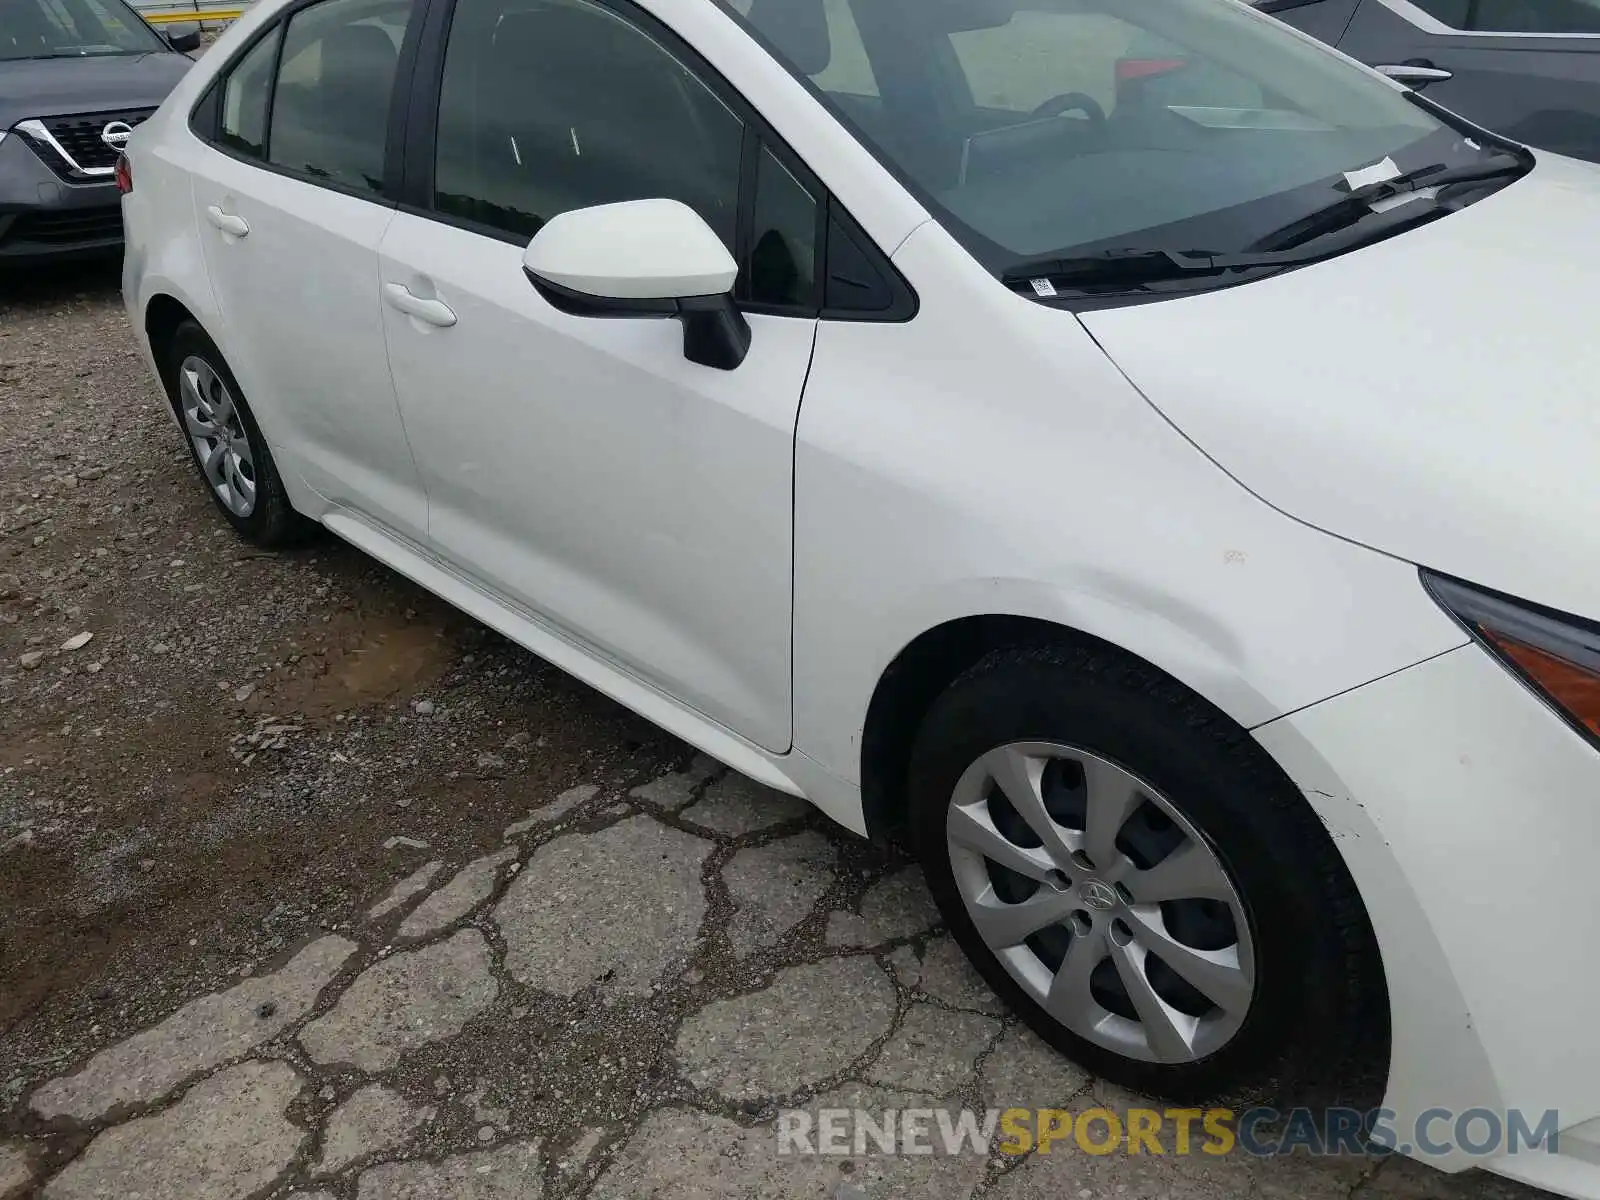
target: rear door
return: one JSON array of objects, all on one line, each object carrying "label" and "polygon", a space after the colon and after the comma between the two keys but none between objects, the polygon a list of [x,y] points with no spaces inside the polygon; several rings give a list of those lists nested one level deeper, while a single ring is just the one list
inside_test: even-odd
[{"label": "rear door", "polygon": [[1600,0],[1388,0],[1363,0],[1339,43],[1339,49],[1371,65],[1420,65],[1448,72],[1450,77],[1429,85],[1425,95],[1473,121],[1529,145],[1600,162]]},{"label": "rear door", "polygon": [[418,542],[426,537],[426,504],[389,375],[378,291],[378,246],[395,213],[385,187],[390,110],[401,51],[416,4],[411,0],[320,0],[297,4],[235,61],[197,112],[197,131],[212,141],[192,179],[197,222],[208,272],[224,318],[223,348],[285,470],[292,470],[330,503],[360,511]]}]

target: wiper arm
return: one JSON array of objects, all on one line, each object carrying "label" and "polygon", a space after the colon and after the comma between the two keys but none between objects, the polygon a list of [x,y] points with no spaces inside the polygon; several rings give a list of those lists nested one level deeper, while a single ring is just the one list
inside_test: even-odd
[{"label": "wiper arm", "polygon": [[1032,287],[1042,295],[1042,283],[1068,290],[1103,287],[1136,289],[1146,284],[1264,269],[1300,266],[1334,256],[1358,244],[1376,241],[1410,226],[1427,222],[1454,210],[1451,204],[1408,203],[1375,213],[1372,203],[1394,196],[1520,175],[1531,166],[1522,156],[1503,154],[1482,162],[1451,169],[1437,164],[1355,190],[1331,205],[1274,232],[1238,252],[1178,251],[1149,247],[1114,248],[1096,254],[1027,260],[1008,267],[1001,280],[1011,287]]},{"label": "wiper arm", "polygon": [[1177,252],[1163,249],[1134,247],[1113,249],[1094,254],[1061,258],[1043,258],[1015,264],[1004,272],[1002,279],[1007,285],[1027,285],[1036,279],[1067,287],[1121,284],[1134,285],[1195,275],[1216,274],[1243,265],[1261,265],[1257,263],[1235,264],[1238,255],[1225,255],[1202,251]]},{"label": "wiper arm", "polygon": [[1248,247],[1249,251],[1278,251],[1291,248],[1355,224],[1371,214],[1373,203],[1408,193],[1486,181],[1523,174],[1531,165],[1522,156],[1500,154],[1484,161],[1451,169],[1440,163],[1425,166],[1395,177],[1356,188],[1325,207],[1271,232]]},{"label": "wiper arm", "polygon": [[1155,248],[1119,248],[1092,255],[1036,260],[1017,264],[1002,274],[1002,281],[1013,288],[1032,287],[1035,293],[1044,295],[1035,281],[1071,291],[1101,288],[1134,290],[1148,284],[1218,276],[1234,272],[1276,271],[1309,264],[1337,256],[1357,245],[1380,240],[1411,226],[1429,222],[1453,210],[1448,206],[1418,201],[1393,208],[1356,227],[1352,226],[1319,235],[1310,241],[1284,250],[1248,250],[1236,253],[1184,252]]}]

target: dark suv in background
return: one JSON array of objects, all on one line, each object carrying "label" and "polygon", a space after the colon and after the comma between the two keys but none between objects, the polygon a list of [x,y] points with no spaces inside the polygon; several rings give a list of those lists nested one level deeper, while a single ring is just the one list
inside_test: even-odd
[{"label": "dark suv in background", "polygon": [[1256,7],[1415,87],[1426,87],[1428,97],[1474,121],[1522,143],[1600,162],[1600,0],[1254,0]]},{"label": "dark suv in background", "polygon": [[0,266],[115,250],[122,242],[121,214],[114,172],[119,148],[133,128],[149,116],[192,64],[185,52],[199,47],[199,32],[192,27],[162,37],[122,0],[0,0]]}]

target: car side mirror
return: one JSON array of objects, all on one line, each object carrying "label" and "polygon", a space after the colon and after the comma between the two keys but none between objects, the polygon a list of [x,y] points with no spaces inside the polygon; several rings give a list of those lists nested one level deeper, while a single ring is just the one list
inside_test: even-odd
[{"label": "car side mirror", "polygon": [[188,53],[201,48],[201,34],[199,28],[192,26],[181,26],[176,28],[169,29],[162,34],[163,38],[173,50],[184,53]]},{"label": "car side mirror", "polygon": [[735,370],[746,358],[752,339],[750,327],[731,296],[739,270],[730,252],[703,219],[685,204],[669,199],[650,199],[597,206],[565,212],[544,224],[523,254],[523,268],[533,286],[557,309],[573,315],[598,318],[677,318],[684,327],[684,356],[697,364],[723,370]]}]

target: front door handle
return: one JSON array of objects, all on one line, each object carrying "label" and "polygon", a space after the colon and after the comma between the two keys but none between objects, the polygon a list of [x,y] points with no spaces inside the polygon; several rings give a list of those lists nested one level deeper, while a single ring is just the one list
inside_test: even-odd
[{"label": "front door handle", "polygon": [[1424,59],[1405,63],[1380,65],[1376,67],[1379,72],[1396,81],[1418,90],[1432,83],[1449,81],[1454,76],[1451,71],[1439,68]]},{"label": "front door handle", "polygon": [[384,283],[383,290],[385,301],[392,307],[403,313],[434,326],[448,329],[456,324],[457,318],[453,310],[440,300],[418,297],[403,285],[395,283]]},{"label": "front door handle", "polygon": [[222,208],[216,205],[210,205],[205,210],[208,222],[217,229],[227,235],[236,238],[242,238],[248,235],[250,226],[243,217],[225,212]]}]

